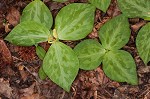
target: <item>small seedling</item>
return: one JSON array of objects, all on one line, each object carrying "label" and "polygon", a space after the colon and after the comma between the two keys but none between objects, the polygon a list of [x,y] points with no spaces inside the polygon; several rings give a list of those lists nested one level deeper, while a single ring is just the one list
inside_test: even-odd
[{"label": "small seedling", "polygon": [[[77,40],[81,39],[85,37],[91,32],[93,28],[95,11],[95,7],[89,4],[78,3],[70,4],[61,9],[55,19],[55,23],[53,31],[51,28],[53,23],[53,21],[52,16],[49,10],[45,5],[44,3],[39,0],[36,0],[32,2],[25,8],[21,17],[21,23],[14,28],[8,35],[5,39],[13,44],[21,46],[29,46],[36,45],[37,47],[36,51],[39,56],[39,58],[43,59],[43,63],[42,67],[39,72],[40,73],[40,77],[44,79],[46,75],[54,82],[63,88],[64,90],[69,91],[71,85],[75,78],[78,73],[79,67],[79,61],[75,53],[70,47],[59,41],[60,40]],[[40,48],[37,44],[46,41],[51,44],[50,48],[49,49],[46,54],[44,54],[44,50]]]},{"label": "small seedling", "polygon": [[122,15],[121,15],[112,19],[101,27],[99,31],[99,36],[101,43],[101,44],[98,42],[94,40],[86,40],[78,44],[74,49],[79,59],[79,67],[82,69],[87,70],[91,70],[97,68],[101,63],[102,61],[103,65],[103,69],[105,73],[110,79],[120,82],[127,82],[134,85],[137,85],[138,82],[136,70],[136,66],[134,60],[130,54],[127,52],[119,49],[121,48],[128,42],[130,35],[130,30],[129,26],[128,19],[126,18]]}]

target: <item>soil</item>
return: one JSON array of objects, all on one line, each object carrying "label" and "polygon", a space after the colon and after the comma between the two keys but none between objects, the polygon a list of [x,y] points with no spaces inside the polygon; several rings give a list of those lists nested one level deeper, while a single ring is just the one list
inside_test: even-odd
[{"label": "soil", "polygon": [[[135,41],[137,34],[141,27],[148,23],[142,19],[137,18],[129,19],[130,26],[131,30],[131,34],[129,42],[121,49],[128,51],[133,57],[136,63],[139,82],[139,85],[135,86],[124,83],[120,83],[110,80],[104,73],[101,66],[92,71],[88,71],[80,70],[78,75],[72,85],[71,90],[69,93],[66,92],[61,88],[47,78],[46,80],[40,80],[38,76],[38,71],[42,63],[42,62],[37,56],[35,52],[35,46],[28,47],[18,46],[13,45],[3,39],[9,34],[9,33],[19,22],[21,14],[23,9],[27,4],[31,2],[31,0],[0,0],[0,98],[3,99],[150,99],[150,63],[148,63],[148,66],[145,66],[143,62],[138,55],[137,50],[135,45]],[[121,13],[117,5],[116,0],[112,0],[110,5],[106,13],[103,12],[97,9],[95,17],[95,22],[93,31],[86,37],[92,39],[98,39],[97,31],[103,24],[113,17],[117,16]],[[69,2],[62,3],[54,2],[50,0],[43,0],[46,5],[48,6],[52,13],[54,18],[62,7],[63,7],[70,3],[79,2],[87,3],[87,0],[69,0]],[[77,44],[82,40],[74,42],[70,41],[62,41],[73,48]],[[49,46],[47,43],[40,44],[47,50]]]}]

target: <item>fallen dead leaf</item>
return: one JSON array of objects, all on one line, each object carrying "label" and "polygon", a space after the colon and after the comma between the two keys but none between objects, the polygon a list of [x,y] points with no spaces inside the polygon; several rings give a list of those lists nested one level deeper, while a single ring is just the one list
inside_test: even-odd
[{"label": "fallen dead leaf", "polygon": [[[21,96],[19,97],[28,97],[33,95],[34,94],[34,90],[35,84],[34,82],[29,88],[20,89],[19,91],[21,94]],[[28,98],[23,98],[25,99],[30,99]],[[34,99],[33,97],[32,99]],[[21,99],[22,99],[22,98],[21,98]]]},{"label": "fallen dead leaf", "polygon": [[135,24],[140,22],[140,18],[130,18],[129,21],[131,24]]},{"label": "fallen dead leaf", "polygon": [[138,73],[143,74],[141,73],[146,73],[150,72],[150,67],[148,66],[141,66],[138,71]]},{"label": "fallen dead leaf", "polygon": [[8,23],[6,23],[5,26],[5,32],[7,33],[11,31],[10,27],[9,29],[10,24]]},{"label": "fallen dead leaf", "polygon": [[24,80],[22,81],[26,81],[26,80],[28,77],[29,76],[27,72],[26,73],[24,69],[21,69],[23,66],[19,66],[18,68],[20,68],[19,72],[20,72],[21,78]]},{"label": "fallen dead leaf", "polygon": [[133,93],[137,93],[139,91],[139,87],[138,86],[134,86],[129,88],[128,87],[128,92],[132,94]]},{"label": "fallen dead leaf", "polygon": [[2,78],[0,78],[0,94],[1,94],[10,99],[12,95],[12,88],[10,86],[9,81],[4,81],[4,79]]},{"label": "fallen dead leaf", "polygon": [[61,9],[64,5],[64,4],[57,2],[52,2],[50,5],[50,9],[52,10],[56,10]]},{"label": "fallen dead leaf", "polygon": [[140,21],[140,22],[135,24],[131,26],[131,29],[135,32],[136,32],[143,26],[144,26],[147,22],[143,20],[144,21]]},{"label": "fallen dead leaf", "polygon": [[100,85],[105,84],[109,82],[109,78],[107,77],[106,76],[103,71],[99,66],[96,70],[97,74],[96,72],[97,76],[97,79],[100,84]]},{"label": "fallen dead leaf", "polygon": [[14,7],[12,7],[8,10],[8,14],[6,16],[7,21],[14,26],[15,26],[19,23],[20,17],[20,12]]},{"label": "fallen dead leaf", "polygon": [[32,95],[21,97],[21,99],[41,99],[39,96],[39,94],[32,94]]},{"label": "fallen dead leaf", "polygon": [[3,22],[4,18],[3,17],[3,13],[4,12],[0,11],[0,28],[3,27]]},{"label": "fallen dead leaf", "polygon": [[98,36],[98,32],[94,27],[92,33],[91,33],[87,36],[92,39],[95,38],[99,37]]},{"label": "fallen dead leaf", "polygon": [[117,82],[113,81],[114,82],[110,82],[108,86],[108,87],[115,88],[119,87],[121,85]]},{"label": "fallen dead leaf", "polygon": [[114,17],[120,14],[121,14],[121,12],[117,4],[117,1],[116,0],[112,0],[112,2],[109,7],[107,11],[107,13],[110,17]]},{"label": "fallen dead leaf", "polygon": [[18,46],[17,50],[18,54],[22,60],[29,62],[32,62],[37,59],[36,50],[35,51],[35,46],[26,47],[22,46]]},{"label": "fallen dead leaf", "polygon": [[97,9],[95,13],[94,23],[96,24],[102,20],[103,16],[102,17],[103,12]]},{"label": "fallen dead leaf", "polygon": [[8,64],[11,64],[12,62],[12,58],[11,54],[4,41],[5,40],[0,39],[0,53],[2,56],[3,61]]},{"label": "fallen dead leaf", "polygon": [[115,91],[112,99],[129,99],[126,94],[121,93],[120,91],[116,89]]},{"label": "fallen dead leaf", "polygon": [[103,20],[94,27],[98,30],[105,24],[105,23],[111,19],[111,17],[106,17],[104,18],[103,19]]},{"label": "fallen dead leaf", "polygon": [[121,86],[116,89],[121,93],[125,92],[127,90],[127,86]]}]

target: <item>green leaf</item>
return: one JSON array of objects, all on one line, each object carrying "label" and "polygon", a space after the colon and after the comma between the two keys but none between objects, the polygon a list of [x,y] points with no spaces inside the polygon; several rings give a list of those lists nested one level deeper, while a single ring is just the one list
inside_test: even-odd
[{"label": "green leaf", "polygon": [[23,11],[21,18],[21,22],[28,21],[34,21],[42,24],[48,28],[49,29],[50,29],[53,23],[53,20],[52,15],[50,11],[46,5],[41,1],[40,0],[37,0],[33,1],[29,4],[27,5]]},{"label": "green leaf", "polygon": [[99,33],[99,37],[101,41],[103,47],[108,50],[114,50],[122,48],[129,40],[130,34],[130,30],[129,25],[127,17],[126,19],[123,15],[119,15],[121,16],[118,16],[112,19],[103,25],[100,29]]},{"label": "green leaf", "polygon": [[70,4],[61,9],[57,16],[56,17],[55,26],[58,36],[59,39],[62,40],[77,40],[81,39],[85,37],[92,31],[94,23],[95,9],[96,8],[89,4],[77,3],[73,3],[75,4]]},{"label": "green leaf", "polygon": [[41,66],[38,73],[39,77],[39,78],[43,80],[46,79],[47,76],[42,67]]},{"label": "green leaf", "polygon": [[108,8],[110,4],[111,0],[88,0],[89,2],[99,9],[100,9],[104,12],[106,12],[106,11]]},{"label": "green leaf", "polygon": [[136,40],[136,44],[139,55],[141,57],[145,64],[147,64],[150,60],[150,23],[147,24],[143,27],[142,27],[137,36]]},{"label": "green leaf", "polygon": [[132,18],[138,17],[143,18],[147,20],[150,20],[150,0],[117,0],[119,5],[120,10],[121,8],[122,13],[126,15],[127,17]]},{"label": "green leaf", "polygon": [[36,53],[41,60],[43,60],[45,56],[46,52],[42,47],[38,46],[36,48]]},{"label": "green leaf", "polygon": [[52,0],[58,2],[64,2],[69,0]]},{"label": "green leaf", "polygon": [[69,92],[71,85],[75,78],[78,73],[79,67],[79,61],[75,53],[71,48],[64,44],[60,42],[56,42],[52,44],[47,53],[44,59],[43,64],[43,69],[44,71],[51,80],[68,92]]},{"label": "green leaf", "polygon": [[[36,46],[36,52],[38,56],[41,60],[43,60],[46,54],[46,51],[40,46]],[[44,80],[44,78],[45,80],[47,76],[42,67],[40,67],[38,74],[40,79]]]},{"label": "green leaf", "polygon": [[103,57],[105,54],[105,50],[100,43],[95,40],[93,40],[87,39],[89,40],[85,40],[78,44],[74,49],[74,50],[76,53],[79,59],[79,63],[80,63],[79,67],[82,69],[87,70],[91,70],[96,68],[101,64]]},{"label": "green leaf", "polygon": [[5,39],[6,40],[12,43],[13,44],[23,46],[30,46],[34,45],[38,43],[44,42],[48,40],[48,37],[52,36],[50,35],[50,31],[45,27],[41,24],[35,23],[37,22],[29,21],[31,22],[27,21],[25,22],[23,22],[18,25],[9,33]]},{"label": "green leaf", "polygon": [[117,50],[115,51],[110,51],[104,56],[103,65],[103,69],[105,73],[110,79],[120,82],[128,82],[129,84],[136,85],[138,84],[138,82],[136,70],[136,66],[134,60],[131,55],[127,52],[122,50]]}]

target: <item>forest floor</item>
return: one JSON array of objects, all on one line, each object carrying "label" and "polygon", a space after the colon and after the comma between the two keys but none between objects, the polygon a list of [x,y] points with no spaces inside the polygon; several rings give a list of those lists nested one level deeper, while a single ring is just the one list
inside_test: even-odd
[{"label": "forest floor", "polygon": [[[38,74],[39,67],[41,66],[42,62],[37,56],[35,52],[35,46],[29,47],[22,47],[13,45],[3,39],[9,34],[9,33],[13,28],[15,26],[19,23],[20,17],[23,9],[27,4],[31,2],[31,0],[0,0],[0,99],[150,99],[150,63],[148,63],[148,66],[145,66],[143,62],[138,55],[137,50],[135,44],[135,40],[138,32],[140,28],[146,24],[146,21],[138,18],[130,19],[129,20],[131,30],[131,34],[129,42],[122,48],[130,53],[133,57],[136,63],[139,82],[139,85],[135,86],[124,83],[120,83],[110,80],[104,73],[100,65],[96,70],[88,71],[80,70],[78,75],[72,85],[71,90],[69,93],[66,92],[61,88],[48,79],[44,80],[43,81],[39,79]],[[97,31],[101,26],[111,18],[121,14],[117,4],[116,0],[112,0],[112,1],[106,13],[103,12],[97,9],[95,17],[95,22],[93,30],[87,37],[93,39],[98,39]],[[69,2],[61,3],[53,2],[50,0],[43,0],[46,5],[48,6],[52,13],[54,18],[62,7],[63,7],[70,3],[78,2],[87,3],[87,0],[69,0]],[[77,44],[81,41],[75,42],[70,41],[66,42],[63,42],[73,48]],[[47,50],[49,46],[47,43],[40,44]]]}]

